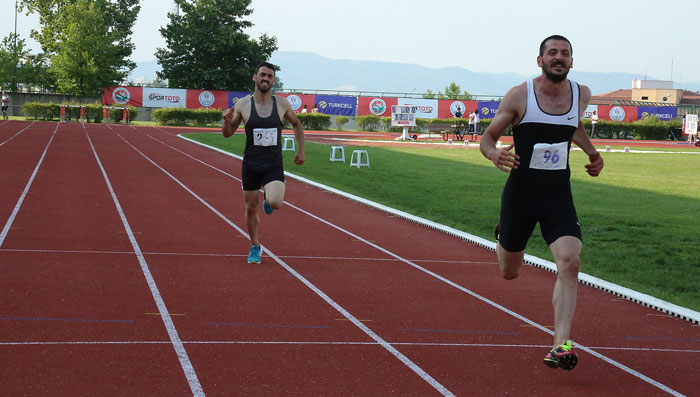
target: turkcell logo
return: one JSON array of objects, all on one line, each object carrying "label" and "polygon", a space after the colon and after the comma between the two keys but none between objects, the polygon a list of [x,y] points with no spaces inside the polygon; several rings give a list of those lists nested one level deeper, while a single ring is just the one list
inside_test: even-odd
[{"label": "turkcell logo", "polygon": [[204,107],[211,107],[214,103],[215,99],[214,94],[209,91],[204,91],[200,93],[199,98],[199,103]]},{"label": "turkcell logo", "polygon": [[375,99],[370,102],[369,107],[370,112],[375,115],[379,116],[385,113],[386,109],[386,103],[381,99]]},{"label": "turkcell logo", "polygon": [[130,94],[129,90],[123,87],[119,87],[113,91],[112,95],[114,102],[123,105],[128,103],[130,99]]},{"label": "turkcell logo", "polygon": [[616,121],[621,121],[625,119],[625,111],[622,107],[616,106],[609,111],[609,116],[611,120]]},{"label": "turkcell logo", "polygon": [[329,104],[325,101],[320,101],[318,104],[318,106],[322,109],[326,109],[328,105]]},{"label": "turkcell logo", "polygon": [[287,96],[287,99],[290,103],[294,111],[298,110],[301,106],[302,102],[301,98],[297,95],[291,95]]}]

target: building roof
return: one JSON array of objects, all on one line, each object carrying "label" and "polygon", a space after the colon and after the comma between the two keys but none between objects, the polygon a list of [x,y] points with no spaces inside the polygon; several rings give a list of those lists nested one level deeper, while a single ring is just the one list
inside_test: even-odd
[{"label": "building roof", "polygon": [[[591,104],[606,104],[614,100],[631,101],[632,95],[632,89],[620,89],[591,97]],[[683,93],[680,105],[700,105],[700,94],[691,91],[683,90]]]}]

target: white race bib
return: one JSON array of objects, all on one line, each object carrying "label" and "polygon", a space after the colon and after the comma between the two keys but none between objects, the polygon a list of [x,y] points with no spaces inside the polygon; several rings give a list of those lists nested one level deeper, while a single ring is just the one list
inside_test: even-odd
[{"label": "white race bib", "polygon": [[253,131],[253,136],[254,140],[253,142],[255,146],[277,146],[277,128],[254,128]]},{"label": "white race bib", "polygon": [[568,160],[568,142],[559,142],[561,143],[552,144],[540,143],[534,145],[529,168],[533,169],[550,170],[561,170],[566,169]]}]

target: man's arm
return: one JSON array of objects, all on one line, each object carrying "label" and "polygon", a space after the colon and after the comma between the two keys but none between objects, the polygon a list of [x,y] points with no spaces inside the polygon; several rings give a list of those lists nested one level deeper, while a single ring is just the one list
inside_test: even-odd
[{"label": "man's arm", "polygon": [[517,119],[522,112],[520,108],[525,105],[527,92],[526,86],[522,85],[513,88],[504,96],[497,113],[482,137],[480,145],[480,149],[483,155],[495,164],[499,168],[508,173],[512,169],[517,169],[519,165],[519,156],[509,150],[513,148],[512,144],[505,148],[499,149],[496,147],[496,143],[503,133],[505,129]]},{"label": "man's arm", "polygon": [[[586,133],[581,120],[573,136],[573,142],[589,156],[589,163],[585,167],[588,174],[594,177],[599,175],[603,169],[604,163],[600,153],[595,148]],[[587,107],[592,93],[588,87],[581,85],[580,88],[579,120]]]},{"label": "man's arm", "polygon": [[235,107],[229,109],[223,114],[223,118],[224,122],[222,126],[222,133],[225,138],[232,136],[240,125],[242,118],[240,111]]},{"label": "man's arm", "polygon": [[305,160],[305,151],[304,132],[303,127],[295,112],[292,109],[291,105],[286,98],[277,97],[282,100],[279,101],[282,105],[284,112],[284,118],[291,123],[295,136],[298,147],[297,153],[295,154],[294,163],[301,166]]}]

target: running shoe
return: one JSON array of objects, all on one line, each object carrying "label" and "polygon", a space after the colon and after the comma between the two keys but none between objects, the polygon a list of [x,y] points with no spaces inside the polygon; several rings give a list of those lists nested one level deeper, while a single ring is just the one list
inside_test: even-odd
[{"label": "running shoe", "polygon": [[571,340],[567,340],[566,343],[550,351],[544,358],[544,363],[551,368],[561,368],[568,371],[573,369],[577,365],[578,359],[576,352],[572,350]]},{"label": "running shoe", "polygon": [[500,233],[500,224],[497,224],[494,232],[496,241],[499,241]]},{"label": "running shoe", "polygon": [[272,214],[274,210],[267,202],[265,198],[264,200],[263,205],[264,212],[268,215]]},{"label": "running shoe", "polygon": [[261,256],[262,250],[260,245],[251,245],[251,247],[248,258],[248,263],[257,263],[257,264],[261,263]]}]

